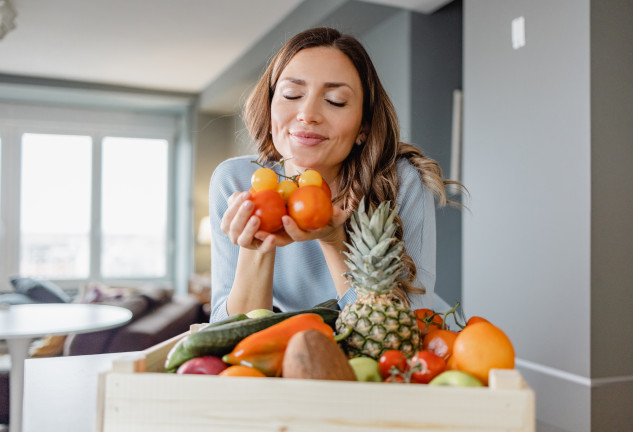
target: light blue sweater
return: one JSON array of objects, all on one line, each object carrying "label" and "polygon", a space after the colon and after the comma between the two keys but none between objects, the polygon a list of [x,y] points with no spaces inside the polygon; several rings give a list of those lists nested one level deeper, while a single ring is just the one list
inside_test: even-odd
[{"label": "light blue sweater", "polygon": [[[257,160],[257,156],[243,156],[224,161],[216,169],[211,177],[209,202],[212,235],[211,258],[212,297],[211,302],[211,321],[216,322],[227,317],[226,303],[234,280],[240,246],[233,244],[220,228],[221,219],[227,208],[227,200],[234,192],[250,190],[250,176],[259,167],[249,161]],[[337,298],[340,308],[356,300],[356,294],[351,288],[339,299],[318,241],[295,242],[284,247],[278,247],[276,251],[273,285],[273,305],[284,311],[307,309],[325,300]],[[417,286],[426,287],[426,295],[410,295],[412,308],[432,307],[435,279],[436,247],[435,209],[433,195],[423,185],[417,170],[405,159],[398,161],[399,190],[397,201],[400,205],[399,215],[403,223],[405,249],[417,266],[418,276]]]}]

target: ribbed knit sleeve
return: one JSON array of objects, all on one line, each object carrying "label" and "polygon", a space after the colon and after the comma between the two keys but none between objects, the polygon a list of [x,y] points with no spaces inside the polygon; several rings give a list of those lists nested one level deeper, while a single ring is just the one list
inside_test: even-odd
[{"label": "ribbed knit sleeve", "polygon": [[228,316],[226,302],[234,280],[239,251],[239,247],[231,242],[227,235],[222,232],[220,225],[223,216],[228,207],[228,199],[234,192],[250,190],[250,179],[257,166],[248,161],[256,160],[256,156],[247,156],[227,160],[223,162],[215,169],[211,178],[209,192],[209,212],[211,223],[211,283],[212,287],[211,300],[211,322],[220,321]]}]

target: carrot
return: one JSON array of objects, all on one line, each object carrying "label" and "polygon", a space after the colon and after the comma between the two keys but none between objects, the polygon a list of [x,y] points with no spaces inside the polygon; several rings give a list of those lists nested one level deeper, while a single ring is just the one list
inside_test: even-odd
[{"label": "carrot", "polygon": [[295,334],[301,331],[312,329],[319,331],[334,340],[333,329],[324,322],[322,317],[313,313],[305,313],[288,318],[283,321],[265,329],[252,334],[246,337],[236,345],[232,352],[223,356],[222,360],[226,363],[234,365],[239,364],[254,367],[268,376],[277,377],[281,375],[284,354],[290,338]]}]

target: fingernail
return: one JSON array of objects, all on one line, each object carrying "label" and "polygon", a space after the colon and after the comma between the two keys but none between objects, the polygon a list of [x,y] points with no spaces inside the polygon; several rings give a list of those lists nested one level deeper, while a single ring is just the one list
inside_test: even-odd
[{"label": "fingernail", "polygon": [[253,205],[252,201],[248,200],[246,201],[244,201],[242,205],[243,208],[249,210],[247,209],[251,209]]}]

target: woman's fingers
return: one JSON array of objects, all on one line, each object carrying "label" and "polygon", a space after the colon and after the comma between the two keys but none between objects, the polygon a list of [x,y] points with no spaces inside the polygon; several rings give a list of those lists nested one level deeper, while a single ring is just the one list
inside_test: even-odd
[{"label": "woman's fingers", "polygon": [[253,246],[254,235],[258,230],[260,223],[259,218],[255,216],[251,216],[247,221],[244,227],[239,233],[237,237],[236,244],[242,247],[252,248]]},{"label": "woman's fingers", "polygon": [[223,216],[221,222],[221,230],[228,235],[229,233],[230,226],[232,222],[239,210],[241,206],[251,195],[247,192],[234,192],[229,198],[227,202],[228,203],[228,207]]}]

